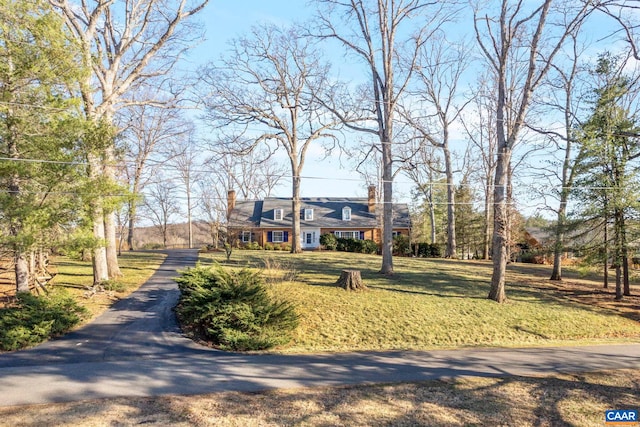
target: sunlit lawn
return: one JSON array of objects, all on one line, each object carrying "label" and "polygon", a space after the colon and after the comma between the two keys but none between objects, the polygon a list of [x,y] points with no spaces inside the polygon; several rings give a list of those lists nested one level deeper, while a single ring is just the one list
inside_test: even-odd
[{"label": "sunlit lawn", "polygon": [[61,289],[74,295],[79,302],[90,310],[91,318],[94,318],[116,301],[128,295],[149,279],[166,257],[162,252],[125,252],[119,258],[119,263],[123,276],[104,285],[106,291],[93,294],[86,290],[92,285],[93,279],[91,262],[84,261],[62,257],[57,257],[52,260],[52,266],[58,273],[53,281],[53,286]]},{"label": "sunlit lawn", "polygon": [[[298,255],[264,251],[234,251],[229,265],[234,268],[244,266],[262,268],[267,276],[286,280],[268,280],[275,294],[293,301],[299,308],[301,324],[291,345],[278,350],[285,352],[300,352],[446,348],[470,346],[516,346],[639,340],[640,336],[640,323],[614,308],[601,307],[576,300],[570,293],[558,291],[548,279],[551,267],[519,264],[509,267],[507,291],[509,302],[501,305],[487,299],[492,265],[486,262],[403,258],[394,258],[395,275],[388,277],[378,274],[381,260],[378,256],[328,252],[309,252]],[[353,293],[334,286],[341,269],[361,269],[363,280],[369,288],[368,292]],[[225,262],[223,254],[202,254],[201,263]],[[598,283],[579,279],[574,275],[573,281],[583,287],[591,286],[595,295],[600,292]]]}]

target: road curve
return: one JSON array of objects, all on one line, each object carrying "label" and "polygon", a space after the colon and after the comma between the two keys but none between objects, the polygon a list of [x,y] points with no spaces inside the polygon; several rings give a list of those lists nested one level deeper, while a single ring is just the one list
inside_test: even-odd
[{"label": "road curve", "polygon": [[73,401],[99,398],[133,396],[153,396],[171,394],[198,394],[230,390],[241,391],[257,391],[274,388],[287,388],[382,382],[402,382],[468,376],[540,375],[561,372],[573,372],[640,367],[640,344],[542,348],[441,350],[302,355],[248,355],[222,352],[198,346],[181,334],[172,311],[178,297],[177,286],[173,280],[178,269],[194,265],[198,255],[195,250],[171,251],[159,270],[137,291],[118,303],[90,324],[75,332],[28,350],[0,355],[0,406]]}]

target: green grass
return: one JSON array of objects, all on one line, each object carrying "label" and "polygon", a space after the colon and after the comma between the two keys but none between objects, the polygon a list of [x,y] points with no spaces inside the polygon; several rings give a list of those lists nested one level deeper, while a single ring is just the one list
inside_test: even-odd
[{"label": "green grass", "polygon": [[[500,305],[487,299],[490,284],[491,266],[488,262],[400,258],[394,258],[395,275],[388,277],[378,274],[381,260],[378,256],[327,252],[312,252],[295,255],[280,253],[252,251],[235,251],[230,265],[263,268],[268,277],[289,277],[286,281],[271,280],[273,292],[294,302],[301,320],[291,345],[278,350],[285,352],[303,352],[449,348],[471,346],[520,346],[636,340],[640,338],[640,323],[617,310],[586,304],[554,289],[547,279],[550,273],[549,266],[515,265],[509,268],[507,289],[508,303]],[[342,269],[361,269],[363,281],[369,288],[369,292],[351,293],[334,286]],[[203,254],[201,262],[206,265],[214,259],[224,265],[224,257],[218,254]],[[595,291],[599,284],[592,282]]]},{"label": "green grass", "polygon": [[90,287],[93,281],[92,266],[90,262],[64,257],[57,257],[52,260],[52,264],[58,273],[53,282],[53,286],[66,288],[71,295],[82,305],[90,311],[90,319],[94,318],[107,309],[117,300],[127,296],[147,281],[165,259],[166,255],[159,252],[125,252],[118,258],[121,271],[124,276],[110,281],[104,285],[106,292],[92,295],[89,299],[86,295],[86,287]]}]

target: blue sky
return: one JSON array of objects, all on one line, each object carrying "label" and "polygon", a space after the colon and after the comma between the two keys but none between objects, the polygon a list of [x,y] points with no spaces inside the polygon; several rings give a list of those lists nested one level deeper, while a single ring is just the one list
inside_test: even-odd
[{"label": "blue sky", "polygon": [[[259,1],[255,0],[233,1],[212,0],[200,17],[206,28],[206,41],[195,49],[189,60],[194,63],[201,63],[218,58],[226,49],[228,40],[246,33],[252,25],[268,22],[285,25],[298,21],[304,21],[313,15],[313,6],[308,5],[305,0],[277,0]],[[302,197],[327,196],[366,197],[366,184],[359,175],[347,168],[351,166],[345,158],[342,163],[336,156],[326,159],[318,145],[317,149],[310,152],[303,172]],[[394,192],[398,201],[409,202],[411,183],[401,175],[396,178]],[[595,22],[592,37],[598,39],[597,32],[610,32],[612,21]],[[290,198],[291,192],[290,183],[287,182],[278,189],[276,195]],[[344,63],[342,52],[334,52],[333,63]],[[356,140],[361,135],[354,135]],[[465,145],[461,139],[460,144]]]},{"label": "blue sky", "polygon": [[[248,0],[243,2],[217,1],[209,4],[200,19],[205,24],[207,40],[190,54],[190,61],[197,62],[216,59],[225,52],[229,40],[244,34],[254,25],[267,22],[284,25],[300,22],[310,18],[315,10],[303,0],[274,0],[264,1]],[[320,197],[324,196],[341,197],[367,197],[367,183],[361,180],[359,175],[351,170],[345,159],[339,159],[337,154],[326,159],[321,146],[317,144],[315,148],[309,151],[303,172],[304,177],[301,186],[302,197]],[[291,197],[291,184],[288,180],[276,190],[278,196]],[[409,188],[404,188],[407,193],[404,197],[398,185],[398,196],[407,199]],[[283,162],[287,159],[283,154]],[[354,139],[360,136],[354,134]]]}]

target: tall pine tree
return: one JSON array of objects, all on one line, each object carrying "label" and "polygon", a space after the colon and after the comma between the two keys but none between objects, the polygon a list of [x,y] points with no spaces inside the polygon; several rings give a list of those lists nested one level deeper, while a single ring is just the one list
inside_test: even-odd
[{"label": "tall pine tree", "polygon": [[580,159],[578,186],[579,197],[583,202],[580,207],[581,217],[602,230],[603,241],[598,251],[602,256],[606,278],[609,261],[615,269],[616,277],[616,299],[622,299],[624,295],[630,295],[628,264],[629,251],[628,232],[628,218],[639,209],[640,188],[637,178],[637,166],[633,163],[640,155],[640,131],[635,123],[635,119],[624,106],[624,102],[631,89],[630,85],[631,81],[621,73],[623,66],[618,59],[609,54],[602,54],[599,59],[595,72],[604,82],[596,91],[596,98],[592,114],[581,130],[580,140],[583,154]]}]

